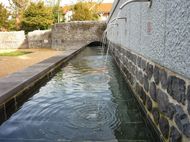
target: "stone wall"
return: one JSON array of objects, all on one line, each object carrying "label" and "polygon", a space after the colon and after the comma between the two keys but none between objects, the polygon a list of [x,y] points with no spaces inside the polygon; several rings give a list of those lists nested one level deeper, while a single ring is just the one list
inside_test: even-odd
[{"label": "stone wall", "polygon": [[29,32],[27,36],[25,36],[24,31],[14,32],[0,32],[0,49],[10,49],[16,48],[14,49],[21,48],[52,48],[58,50],[64,50],[65,48],[69,48],[79,44],[82,46],[88,45],[89,43],[97,41],[101,41],[102,37],[102,35],[106,27],[106,23],[105,22],[93,21],[78,21],[80,22],[76,22],[62,23],[53,25],[52,29],[48,30],[38,30],[30,32]]},{"label": "stone wall", "polygon": [[73,46],[77,44],[82,44],[86,45],[92,42],[97,41],[101,41],[103,32],[105,30],[106,24],[105,22],[89,21],[80,21],[76,22],[72,22],[59,24],[55,24],[52,29],[52,48],[60,50],[60,49],[64,49],[64,48]]},{"label": "stone wall", "polygon": [[185,78],[168,69],[163,67],[158,64],[147,59],[137,53],[125,48],[123,48],[114,44],[110,45],[111,52],[116,62],[135,94],[140,103],[144,106],[147,114],[150,118],[155,126],[159,129],[160,133],[165,141],[178,142],[182,141],[182,140],[186,142],[190,141],[190,122],[189,118],[190,112],[190,82]]},{"label": "stone wall", "polygon": [[190,81],[183,77],[160,65],[145,58],[139,54],[129,49],[123,48],[120,46],[114,44],[110,44],[111,52],[121,71],[125,77],[134,93],[141,104],[141,106],[144,106],[146,114],[151,120],[156,128],[159,130],[160,134],[164,141],[176,142],[180,142],[182,141],[186,142],[190,141],[190,85]]},{"label": "stone wall", "polygon": [[27,37],[28,41],[28,44],[29,48],[51,48],[51,30],[35,30],[37,31],[29,32]]},{"label": "stone wall", "polygon": [[[190,65],[189,67],[190,59],[190,37],[190,25],[189,21],[190,15],[190,0],[168,0],[164,1],[158,0],[153,0],[152,6],[150,9],[148,3],[132,3],[126,6],[120,12],[119,7],[127,0],[115,0],[113,9],[107,25],[107,36],[108,43],[111,47],[111,51],[122,73],[123,73],[145,112],[146,112],[147,116],[158,131],[163,139],[163,141],[178,142],[190,142]],[[111,21],[118,16],[119,20]]]},{"label": "stone wall", "polygon": [[27,41],[25,37],[24,31],[16,31],[12,32],[0,32],[0,49],[13,49],[22,48],[26,48],[27,46]]}]

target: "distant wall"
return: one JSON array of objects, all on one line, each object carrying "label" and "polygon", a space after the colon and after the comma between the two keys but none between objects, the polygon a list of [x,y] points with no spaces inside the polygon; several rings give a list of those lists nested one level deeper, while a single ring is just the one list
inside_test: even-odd
[{"label": "distant wall", "polygon": [[16,31],[12,32],[0,32],[0,49],[13,49],[22,48],[26,48],[27,46],[27,40],[26,40],[24,31]]},{"label": "distant wall", "polygon": [[84,46],[92,42],[97,41],[101,41],[102,37],[102,35],[106,27],[106,23],[105,22],[93,21],[78,21],[80,22],[76,22],[62,23],[53,25],[52,29],[48,30],[38,30],[30,32],[29,32],[27,36],[25,36],[24,31],[14,32],[0,32],[0,49],[16,48],[52,48],[58,50],[63,50],[66,48],[71,48],[71,47],[76,45],[77,44],[81,44],[79,45]]},{"label": "distant wall", "polygon": [[30,32],[29,32],[27,37],[28,41],[28,47],[31,48],[51,48],[51,30],[38,30]]},{"label": "distant wall", "polygon": [[64,48],[72,46],[76,44],[83,44],[85,45],[91,43],[89,42],[97,41],[101,41],[102,35],[105,29],[106,25],[106,23],[105,22],[89,21],[79,21],[77,22],[72,22],[59,24],[55,24],[52,29],[52,48],[57,49],[64,49]]}]

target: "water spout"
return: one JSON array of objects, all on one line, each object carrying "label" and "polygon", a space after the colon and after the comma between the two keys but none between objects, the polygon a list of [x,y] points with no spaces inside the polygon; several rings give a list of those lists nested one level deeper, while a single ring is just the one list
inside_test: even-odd
[{"label": "water spout", "polygon": [[123,4],[120,6],[120,11],[122,9],[127,5],[131,3],[138,2],[149,2],[150,3],[149,6],[150,8],[152,5],[152,0],[129,0],[127,1]]}]

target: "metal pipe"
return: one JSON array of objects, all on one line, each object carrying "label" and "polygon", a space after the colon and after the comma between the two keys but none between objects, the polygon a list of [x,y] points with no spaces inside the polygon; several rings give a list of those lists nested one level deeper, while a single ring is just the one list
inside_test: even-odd
[{"label": "metal pipe", "polygon": [[115,18],[110,21],[110,23],[113,23],[115,20],[120,19],[125,19],[126,21],[127,17],[117,17],[119,18]]},{"label": "metal pipe", "polygon": [[122,9],[127,5],[131,3],[138,2],[150,2],[149,8],[150,6],[151,8],[152,2],[152,0],[129,0],[127,1],[120,6],[120,9]]},{"label": "metal pipe", "polygon": [[116,19],[123,19],[127,20],[127,17],[119,17]]},{"label": "metal pipe", "polygon": [[110,13],[108,20],[107,21],[108,24],[110,20],[113,15],[113,14],[117,7],[120,1],[121,0],[117,0],[116,4],[114,6],[111,11],[111,15]]}]

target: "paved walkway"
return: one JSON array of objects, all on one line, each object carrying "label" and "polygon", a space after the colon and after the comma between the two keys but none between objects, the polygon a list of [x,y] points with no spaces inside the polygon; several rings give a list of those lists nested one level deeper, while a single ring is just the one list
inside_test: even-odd
[{"label": "paved walkway", "polygon": [[62,54],[64,52],[62,51],[57,51],[49,49],[20,49],[18,50],[25,51],[30,51],[33,53],[22,55],[23,56],[9,57],[4,57],[0,56],[0,77],[2,77],[12,73],[15,72],[19,71],[25,68],[42,61],[53,56]]}]

